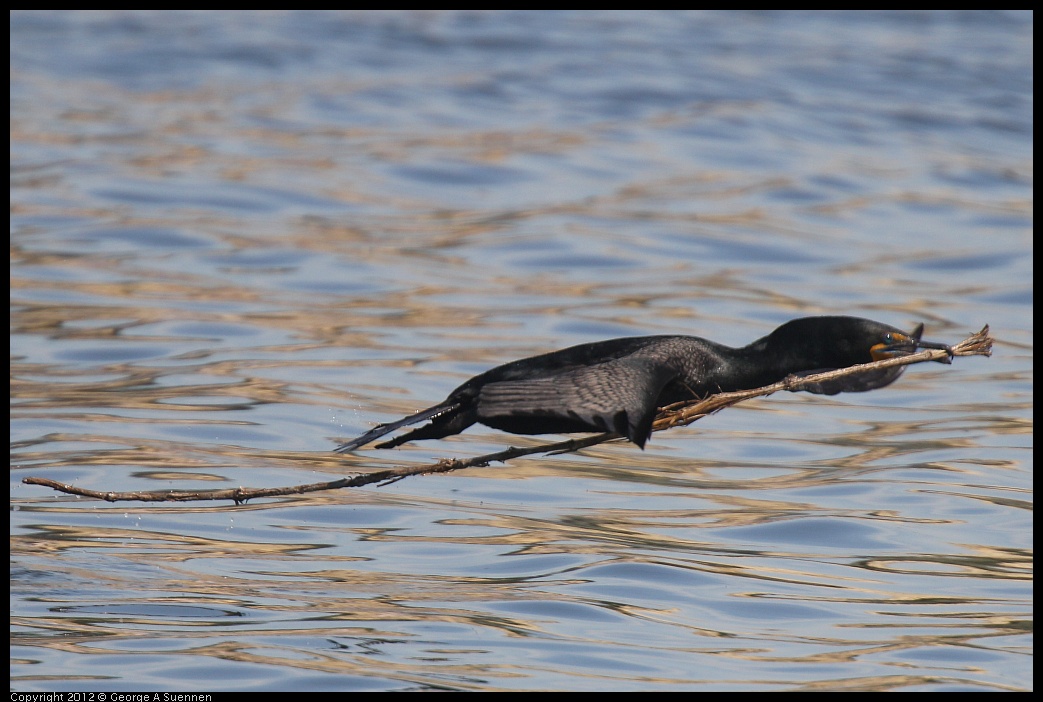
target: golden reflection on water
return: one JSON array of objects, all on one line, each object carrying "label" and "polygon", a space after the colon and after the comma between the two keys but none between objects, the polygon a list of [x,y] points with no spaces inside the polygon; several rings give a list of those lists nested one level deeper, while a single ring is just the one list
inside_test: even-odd
[{"label": "golden reflection on water", "polygon": [[[586,566],[528,576],[424,575],[370,569],[376,564],[365,557],[331,554],[311,543],[252,542],[248,532],[226,540],[136,529],[47,527],[12,540],[12,554],[33,559],[67,550],[104,554],[105,563],[123,562],[145,590],[129,593],[123,569],[66,568],[63,575],[110,594],[79,605],[54,597],[55,615],[19,622],[63,636],[21,641],[85,655],[110,653],[126,640],[161,635],[186,653],[348,675],[378,676],[385,667],[434,685],[442,675],[475,676],[488,680],[531,674],[525,663],[498,660],[464,665],[454,663],[463,649],[482,653],[482,640],[498,637],[542,638],[595,648],[609,644],[594,633],[563,629],[554,616],[554,603],[689,632],[692,655],[805,664],[852,661],[868,656],[934,646],[973,645],[980,636],[1018,633],[1018,621],[992,615],[970,626],[961,614],[950,620],[941,612],[902,615],[920,618],[916,624],[888,618],[886,609],[959,610],[987,605],[973,596],[945,595],[926,599],[922,593],[897,591],[872,575],[872,571],[903,572],[879,561],[865,562],[866,577],[825,572],[813,562],[818,556],[735,549],[654,533],[683,522],[685,530],[723,525],[705,514],[617,510],[556,520],[504,515],[445,521],[442,526],[478,527],[502,533],[493,536],[435,537],[368,528],[325,529],[325,534],[362,543],[387,542],[436,549],[438,544],[496,546],[516,557],[560,553],[584,555]],[[726,629],[709,629],[681,605],[681,594],[664,586],[665,601],[643,605],[570,593],[570,588],[592,582],[584,573],[605,564],[647,564],[735,581],[729,598],[867,607],[878,612],[879,621],[809,638],[788,630],[762,631],[756,647]],[[1031,563],[1031,554],[998,553],[957,561],[949,574],[975,577],[990,570],[1010,574],[1008,566]],[[419,641],[410,626],[419,621],[472,632],[473,644],[442,642],[439,636]],[[256,562],[235,578],[223,567],[211,574],[199,560]],[[371,653],[402,645],[411,653],[402,659],[392,653],[374,666]],[[301,636],[337,643],[332,649],[301,648]],[[783,654],[797,642],[828,650],[811,654]],[[771,594],[781,584],[810,590],[798,595]],[[528,615],[509,616],[514,604],[535,603]],[[780,567],[775,563],[809,558],[806,569]],[[861,681],[868,688],[889,688],[895,680]],[[277,504],[226,511],[281,509]],[[481,505],[472,504],[465,511],[481,512]],[[291,501],[301,505],[316,501],[310,498]],[[147,519],[149,509],[132,510]],[[178,513],[201,512],[178,507]]]}]

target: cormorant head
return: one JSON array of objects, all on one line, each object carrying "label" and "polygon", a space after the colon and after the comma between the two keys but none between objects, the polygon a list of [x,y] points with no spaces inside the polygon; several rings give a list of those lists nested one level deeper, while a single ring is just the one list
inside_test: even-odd
[{"label": "cormorant head", "polygon": [[[766,341],[766,346],[788,371],[800,375],[808,375],[819,371],[846,367],[915,353],[919,349],[943,349],[949,354],[938,362],[951,363],[952,351],[947,345],[921,340],[923,325],[918,325],[910,334],[885,324],[862,318],[842,316],[824,316],[797,319],[786,323],[756,344]],[[839,392],[857,392],[883,387],[895,381],[902,374],[903,366],[850,376],[827,382],[807,385],[803,389],[820,394],[835,394]]]},{"label": "cormorant head", "polygon": [[[931,342],[920,340],[924,326],[921,322],[911,333],[906,334],[896,330],[884,332],[880,341],[870,347],[871,356],[874,361],[913,354],[920,349],[940,349],[947,351],[947,356],[936,360],[941,363],[950,364],[953,356],[953,352],[950,346],[935,342]],[[871,320],[862,320],[868,322]]]}]

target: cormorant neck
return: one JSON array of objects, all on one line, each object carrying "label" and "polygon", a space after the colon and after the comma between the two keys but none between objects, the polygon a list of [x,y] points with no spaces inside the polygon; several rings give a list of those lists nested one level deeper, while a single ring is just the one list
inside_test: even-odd
[{"label": "cormorant neck", "polygon": [[779,327],[771,333],[736,351],[737,363],[750,387],[774,383],[794,373],[845,367],[859,363],[866,363],[872,361],[868,344],[861,335],[849,335],[845,328],[861,321],[842,317],[813,317],[793,320]]}]

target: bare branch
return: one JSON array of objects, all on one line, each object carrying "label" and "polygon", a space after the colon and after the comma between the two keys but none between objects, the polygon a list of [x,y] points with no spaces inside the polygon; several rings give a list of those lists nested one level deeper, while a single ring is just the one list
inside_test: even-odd
[{"label": "bare branch", "polygon": [[[611,432],[525,448],[510,447],[501,451],[467,459],[444,459],[434,464],[382,470],[327,482],[272,488],[244,488],[190,491],[179,490],[167,491],[101,492],[60,483],[46,478],[28,477],[23,479],[23,484],[42,485],[61,492],[109,501],[138,501],[143,502],[233,500],[237,505],[251,499],[356,487],[377,483],[383,486],[410,476],[449,472],[471,467],[487,466],[494,462],[504,462],[522,456],[540,453],[555,454],[572,452],[621,437]],[[749,390],[716,394],[703,399],[675,404],[661,409],[653,425],[653,432],[689,424],[703,417],[743,401],[781,391],[799,391],[806,385],[888,368],[942,359],[948,355],[945,350],[929,349],[909,355],[801,377],[791,376],[771,385]],[[954,356],[991,355],[992,342],[987,325],[980,331],[951,348]]]}]

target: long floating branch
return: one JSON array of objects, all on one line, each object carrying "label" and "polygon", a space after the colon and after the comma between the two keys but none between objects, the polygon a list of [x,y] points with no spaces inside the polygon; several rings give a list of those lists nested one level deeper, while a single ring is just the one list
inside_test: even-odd
[{"label": "long floating branch", "polygon": [[[410,476],[449,472],[471,467],[486,466],[494,462],[505,462],[517,457],[539,453],[556,454],[572,452],[622,437],[612,432],[587,437],[523,448],[510,447],[501,451],[467,459],[444,459],[433,464],[398,468],[372,472],[332,481],[274,488],[242,488],[211,490],[173,490],[114,492],[95,491],[36,477],[23,478],[23,483],[48,487],[61,492],[108,501],[174,502],[220,500],[231,499],[237,504],[256,498],[281,496],[337,489],[359,487],[376,483],[386,485]],[[945,350],[927,349],[910,355],[804,376],[790,376],[776,383],[755,389],[711,395],[704,399],[678,403],[661,409],[653,425],[653,432],[689,424],[703,417],[743,401],[781,391],[799,391],[806,385],[904,365],[939,360],[948,355]],[[952,347],[952,356],[990,355],[993,341],[987,325],[981,331]]]}]

